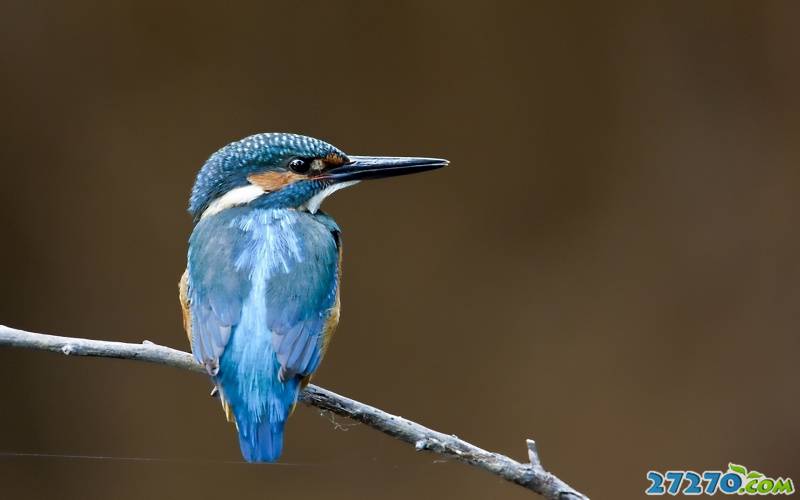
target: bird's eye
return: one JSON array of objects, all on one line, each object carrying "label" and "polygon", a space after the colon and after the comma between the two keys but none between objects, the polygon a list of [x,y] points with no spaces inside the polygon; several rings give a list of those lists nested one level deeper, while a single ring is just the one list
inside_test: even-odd
[{"label": "bird's eye", "polygon": [[299,158],[294,158],[296,159],[291,160],[288,165],[291,170],[296,173],[303,174],[307,173],[310,168],[310,162]]}]

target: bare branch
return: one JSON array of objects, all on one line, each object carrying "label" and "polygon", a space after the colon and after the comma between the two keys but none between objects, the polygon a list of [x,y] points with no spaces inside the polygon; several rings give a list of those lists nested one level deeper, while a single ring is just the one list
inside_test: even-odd
[{"label": "bare branch", "polygon": [[[531,440],[527,441],[530,464],[524,464],[500,454],[487,451],[460,439],[428,428],[414,422],[340,395],[314,385],[309,385],[299,398],[304,403],[352,419],[414,446],[417,451],[428,451],[475,466],[540,494],[546,498],[555,500],[588,499],[542,467],[535,442]],[[136,344],[56,336],[27,332],[0,325],[0,345],[29,349],[50,351],[70,356],[86,356],[138,360],[204,373],[204,368],[196,362],[191,354],[145,341],[141,344]]]}]

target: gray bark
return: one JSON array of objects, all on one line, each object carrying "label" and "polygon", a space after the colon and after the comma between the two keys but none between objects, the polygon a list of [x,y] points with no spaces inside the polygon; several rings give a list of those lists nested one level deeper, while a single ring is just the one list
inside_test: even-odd
[{"label": "gray bark", "polygon": [[[487,451],[456,437],[433,430],[412,421],[310,384],[300,395],[300,400],[304,403],[354,420],[414,446],[417,451],[428,451],[475,466],[535,492],[550,500],[588,499],[542,467],[534,440],[527,441],[529,463],[521,463],[501,454]],[[0,345],[55,352],[70,356],[87,356],[139,360],[183,369],[205,374],[205,369],[195,361],[191,354],[145,341],[141,344],[136,344],[47,335],[19,330],[0,325]]]}]

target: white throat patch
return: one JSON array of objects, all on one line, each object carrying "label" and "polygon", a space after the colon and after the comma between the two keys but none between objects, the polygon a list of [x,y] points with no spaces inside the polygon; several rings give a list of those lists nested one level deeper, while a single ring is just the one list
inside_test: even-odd
[{"label": "white throat patch", "polygon": [[[259,186],[251,184],[233,189],[211,202],[201,215],[201,219],[218,213],[228,208],[248,204],[267,192]],[[341,189],[352,186],[360,182],[357,180],[334,184],[327,187],[308,200],[305,204],[297,208],[306,209],[312,214],[318,211],[322,203],[328,196]]]},{"label": "white throat patch", "polygon": [[228,208],[246,204],[266,193],[261,187],[251,184],[233,189],[211,202],[201,215],[201,219],[218,213]]},{"label": "white throat patch", "polygon": [[341,189],[352,186],[360,182],[358,179],[353,181],[350,181],[333,184],[327,187],[308,200],[302,208],[306,208],[312,214],[316,213],[319,209],[322,203],[328,196]]}]

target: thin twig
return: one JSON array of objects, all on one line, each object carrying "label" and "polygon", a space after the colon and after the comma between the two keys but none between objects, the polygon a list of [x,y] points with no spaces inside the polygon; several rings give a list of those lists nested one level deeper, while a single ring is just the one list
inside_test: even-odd
[{"label": "thin twig", "polygon": [[[425,450],[478,467],[540,494],[549,500],[588,499],[542,467],[534,441],[527,440],[529,463],[524,464],[500,454],[487,451],[460,439],[428,428],[414,422],[340,395],[314,385],[309,385],[301,395],[300,400],[304,403],[352,419],[414,446],[417,451]],[[0,325],[0,345],[29,349],[50,351],[70,356],[88,356],[138,360],[170,366],[204,374],[206,370],[194,361],[192,354],[148,342],[137,344],[55,336],[28,332]]]}]

